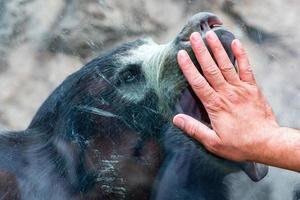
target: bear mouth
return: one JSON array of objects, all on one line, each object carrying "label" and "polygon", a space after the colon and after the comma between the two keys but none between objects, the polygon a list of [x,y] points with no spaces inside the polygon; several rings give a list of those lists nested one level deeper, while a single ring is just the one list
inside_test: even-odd
[{"label": "bear mouth", "polygon": [[207,124],[208,126],[210,123],[210,121],[207,113],[203,105],[190,86],[183,90],[175,107],[176,111],[176,113],[183,113],[188,115],[198,120]]}]

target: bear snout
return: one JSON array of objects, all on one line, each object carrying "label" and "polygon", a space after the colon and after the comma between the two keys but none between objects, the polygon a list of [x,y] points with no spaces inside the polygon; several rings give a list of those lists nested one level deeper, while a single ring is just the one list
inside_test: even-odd
[{"label": "bear snout", "polygon": [[215,14],[207,12],[201,12],[191,17],[188,22],[177,36],[175,40],[175,45],[177,50],[183,49],[187,51],[196,65],[198,64],[192,52],[191,45],[189,39],[190,39],[190,35],[194,32],[199,32],[204,40],[205,44],[207,44],[205,36],[207,32],[211,30],[215,32],[223,45],[232,63],[235,63],[235,59],[231,50],[231,44],[235,37],[231,32],[225,29],[222,22]]},{"label": "bear snout", "polygon": [[177,40],[183,42],[188,42],[189,40],[190,35],[194,32],[198,32],[204,37],[207,31],[208,32],[210,30],[214,30],[223,26],[221,21],[215,14],[206,12],[202,12],[200,13],[199,13],[190,18],[190,19],[179,34],[178,33]]}]

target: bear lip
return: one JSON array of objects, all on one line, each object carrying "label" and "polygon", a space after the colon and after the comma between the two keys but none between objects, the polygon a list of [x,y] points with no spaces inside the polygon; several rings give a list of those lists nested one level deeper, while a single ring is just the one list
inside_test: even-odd
[{"label": "bear lip", "polygon": [[179,113],[183,113],[189,115],[194,118],[198,120],[200,120],[204,122],[209,123],[209,118],[205,109],[203,105],[199,99],[196,96],[191,87],[187,87],[182,91],[180,96],[177,102],[175,107],[176,111],[174,112]]},{"label": "bear lip", "polygon": [[208,20],[208,24],[211,29],[213,29],[217,27],[224,27],[221,25],[223,25],[222,21],[220,19],[216,18],[211,18]]}]

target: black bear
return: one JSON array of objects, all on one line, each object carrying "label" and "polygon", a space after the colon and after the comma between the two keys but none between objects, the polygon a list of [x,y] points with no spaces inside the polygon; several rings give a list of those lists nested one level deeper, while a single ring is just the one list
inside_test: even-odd
[{"label": "black bear", "polygon": [[68,77],[49,97],[40,108],[27,129],[19,132],[3,132],[0,136],[0,167],[2,176],[14,177],[16,184],[10,183],[11,187],[5,185],[6,181],[12,178],[1,179],[0,189],[0,198],[33,200],[96,199],[146,199],[165,200],[169,199],[222,200],[227,199],[226,187],[222,181],[226,174],[243,169],[253,180],[260,180],[267,172],[267,167],[254,163],[236,163],[224,160],[208,153],[202,146],[173,126],[171,120],[175,113],[184,112],[204,122],[209,123],[206,112],[191,90],[180,72],[176,59],[177,51],[185,48],[194,59],[189,40],[189,35],[196,30],[203,35],[209,30],[215,30],[234,63],[234,59],[230,50],[230,45],[234,37],[230,32],[224,29],[219,19],[211,13],[200,13],[192,17],[175,39],[168,44],[160,45],[145,37],[123,45],[91,61],[78,71]]}]

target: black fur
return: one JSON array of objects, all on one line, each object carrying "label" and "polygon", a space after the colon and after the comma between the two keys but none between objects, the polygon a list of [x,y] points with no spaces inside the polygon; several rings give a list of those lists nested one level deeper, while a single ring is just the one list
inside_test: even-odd
[{"label": "black fur", "polygon": [[[190,46],[180,38],[187,29],[196,28],[193,26],[185,28],[169,47],[167,55],[162,61],[161,80],[165,85],[155,88],[142,86],[149,85],[149,79],[145,71],[145,63],[140,62],[130,63],[122,63],[122,58],[133,56],[131,51],[143,45],[147,45],[147,40],[143,39],[126,44],[95,59],[67,78],[49,97],[40,108],[27,129],[20,132],[7,132],[0,135],[0,169],[5,172],[5,176],[16,176],[17,189],[6,194],[5,188],[0,183],[0,199],[10,198],[30,200],[41,199],[57,200],[72,199],[154,199],[158,200],[177,199],[221,200],[226,199],[226,188],[222,182],[225,175],[233,171],[240,170],[240,165],[212,156],[197,143],[173,126],[170,119],[175,113],[183,111],[203,121],[209,123],[207,115],[200,103],[196,102],[188,89],[182,92],[187,86],[178,70],[176,59],[176,52],[181,48],[191,51]],[[136,88],[144,88],[134,91],[140,98],[136,101],[129,101],[130,97],[124,97],[122,93]],[[180,96],[183,101],[176,104]],[[219,33],[228,33],[224,31],[215,30]]]}]

